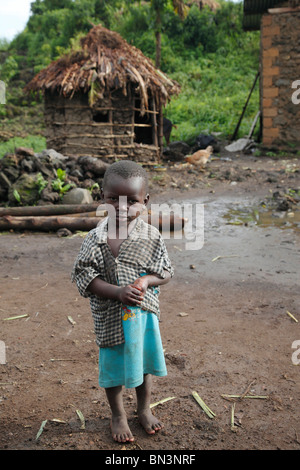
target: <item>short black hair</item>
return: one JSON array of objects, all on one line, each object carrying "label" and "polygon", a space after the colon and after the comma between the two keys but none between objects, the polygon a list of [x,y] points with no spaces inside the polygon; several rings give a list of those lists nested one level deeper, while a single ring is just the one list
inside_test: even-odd
[{"label": "short black hair", "polygon": [[133,161],[129,160],[123,160],[112,163],[105,172],[102,183],[104,188],[108,180],[108,178],[114,175],[117,175],[125,179],[128,179],[134,177],[139,177],[143,179],[145,186],[145,190],[148,191],[148,176],[146,170],[139,164]]}]

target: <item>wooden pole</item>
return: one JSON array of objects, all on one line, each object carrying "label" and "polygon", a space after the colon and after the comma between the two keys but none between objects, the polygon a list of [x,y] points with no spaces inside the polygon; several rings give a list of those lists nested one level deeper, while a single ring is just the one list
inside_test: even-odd
[{"label": "wooden pole", "polygon": [[232,136],[231,141],[235,140],[236,137],[241,123],[243,118],[248,104],[253,91],[255,87],[257,81],[260,74],[260,72],[257,72],[255,79],[249,94],[245,104],[241,115],[239,119],[238,123]]}]

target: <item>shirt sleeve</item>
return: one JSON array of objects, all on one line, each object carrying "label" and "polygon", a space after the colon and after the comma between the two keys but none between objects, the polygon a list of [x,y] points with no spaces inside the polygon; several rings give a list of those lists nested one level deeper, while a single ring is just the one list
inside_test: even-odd
[{"label": "shirt sleeve", "polygon": [[159,247],[158,254],[157,258],[153,260],[153,262],[151,266],[151,272],[158,275],[162,278],[165,278],[165,271],[168,271],[170,274],[172,278],[174,274],[174,270],[171,264],[167,250],[163,239],[160,235],[159,238]]},{"label": "shirt sleeve", "polygon": [[90,232],[86,237],[83,242],[79,253],[75,261],[72,272],[71,277],[72,282],[76,283],[78,290],[81,296],[85,297],[89,297],[92,295],[87,289],[87,288],[93,279],[99,276],[101,276],[101,272],[103,272],[103,258],[100,251],[96,245],[94,238],[93,233]]}]

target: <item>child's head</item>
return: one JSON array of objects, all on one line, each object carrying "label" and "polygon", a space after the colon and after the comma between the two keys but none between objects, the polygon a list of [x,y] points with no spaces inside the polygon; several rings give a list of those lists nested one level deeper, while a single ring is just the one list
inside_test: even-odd
[{"label": "child's head", "polygon": [[117,218],[119,221],[125,218],[128,222],[138,216],[142,212],[142,207],[147,205],[149,199],[148,190],[148,178],[146,170],[140,165],[135,162],[128,160],[123,160],[113,163],[106,171],[103,180],[102,196],[106,204],[113,207]]},{"label": "child's head", "polygon": [[146,194],[148,191],[148,176],[146,170],[139,164],[133,161],[129,160],[124,160],[113,163],[109,166],[104,175],[103,182],[103,190],[112,176],[118,176],[124,179],[135,178],[140,178],[143,180],[145,192]]}]

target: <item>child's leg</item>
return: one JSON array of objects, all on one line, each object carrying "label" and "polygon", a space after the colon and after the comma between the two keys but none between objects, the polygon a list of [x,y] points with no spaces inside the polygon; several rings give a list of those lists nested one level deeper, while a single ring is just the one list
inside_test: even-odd
[{"label": "child's leg", "polygon": [[150,374],[146,374],[144,377],[144,382],[140,386],[136,387],[137,401],[137,411],[140,423],[148,434],[155,434],[155,432],[160,430],[163,428],[163,424],[153,415],[150,408],[151,392],[152,382],[152,378]]},{"label": "child's leg", "polygon": [[123,399],[122,386],[118,386],[105,389],[108,401],[111,408],[112,413],[112,417],[111,426],[113,438],[115,441],[120,442],[134,441],[134,439],[128,425],[127,419],[123,404]]}]

